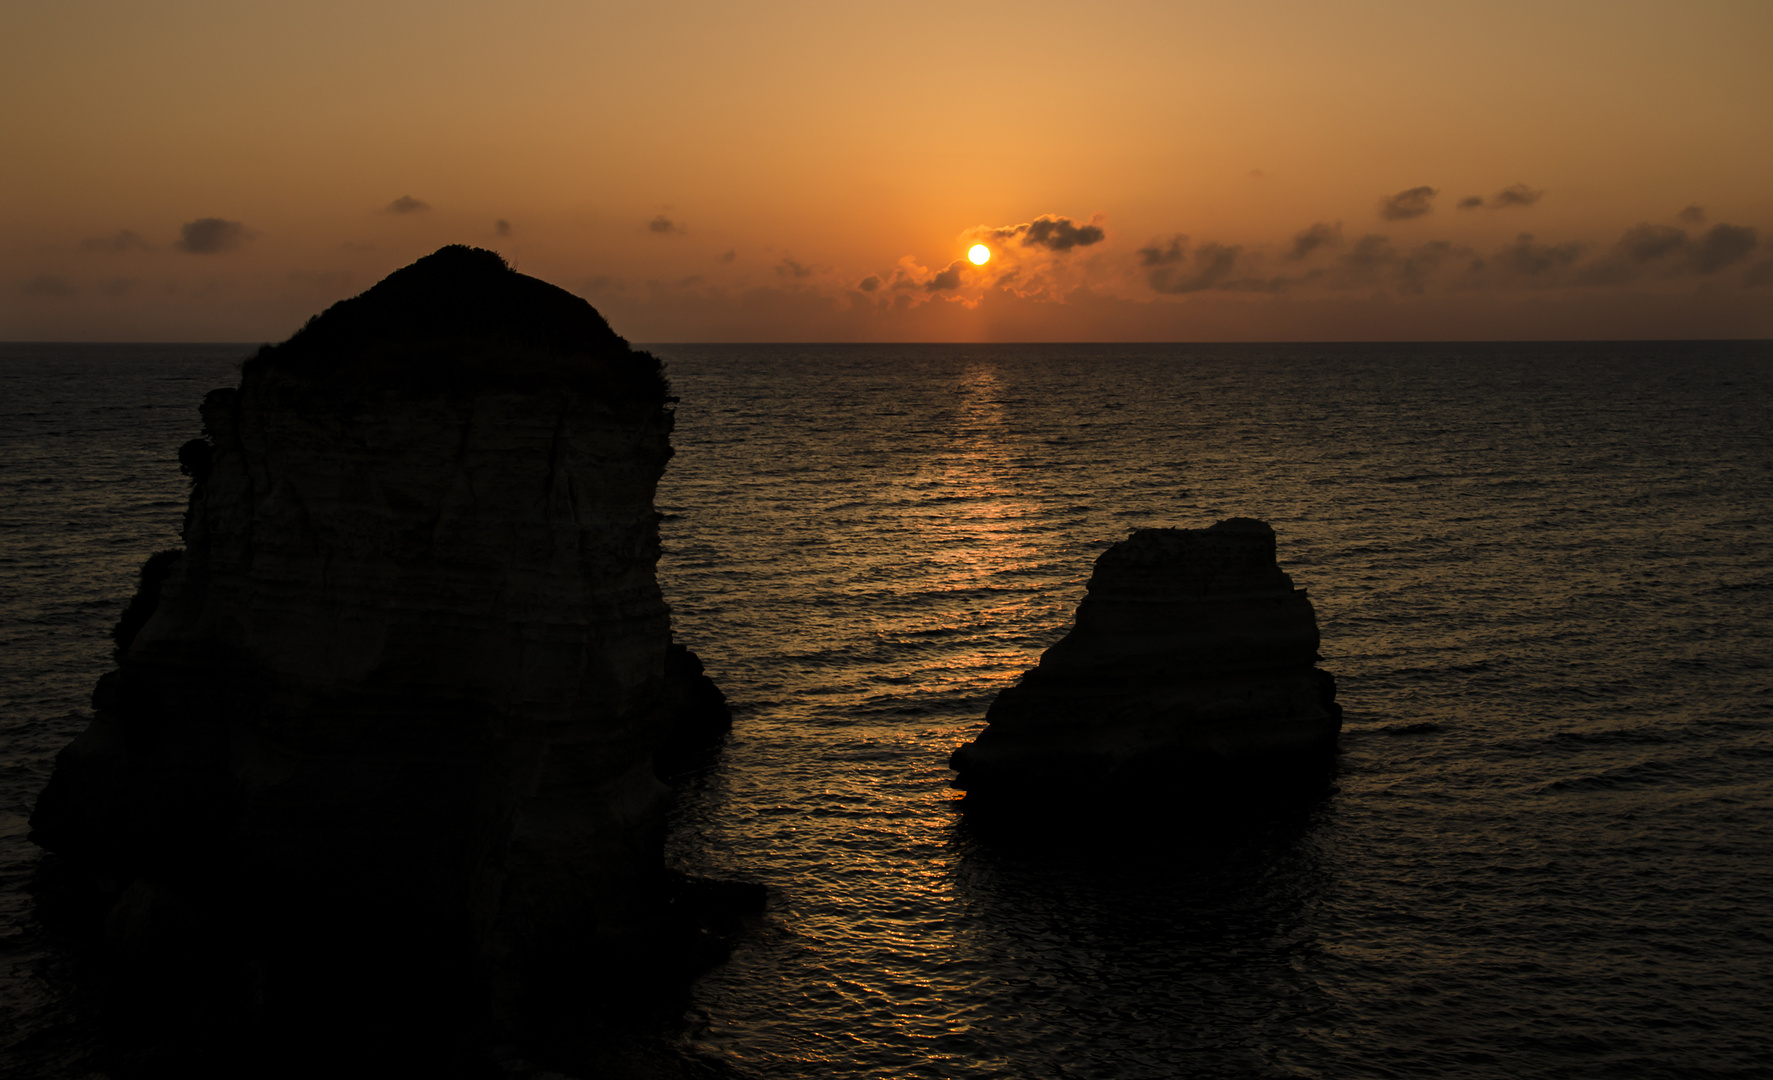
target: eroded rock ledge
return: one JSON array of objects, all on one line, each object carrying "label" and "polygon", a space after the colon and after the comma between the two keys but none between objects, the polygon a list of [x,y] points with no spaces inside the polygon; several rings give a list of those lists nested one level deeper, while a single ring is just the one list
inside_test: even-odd
[{"label": "eroded rock ledge", "polygon": [[[663,921],[720,889],[688,888],[661,867],[666,793],[653,761],[675,729],[718,730],[725,705],[692,656],[670,651],[669,613],[653,574],[660,551],[653,492],[671,452],[672,401],[657,359],[629,347],[582,298],[510,270],[495,253],[453,246],[418,261],[246,361],[239,388],[212,391],[203,403],[204,436],[179,455],[194,479],[181,552],[156,555],[118,632],[118,668],[99,681],[92,726],[62,753],[33,816],[33,839],[82,869],[109,906],[105,930],[122,951],[182,966],[136,974],[150,996],[205,963],[206,1002],[176,1005],[215,1038],[225,1027],[282,1021],[323,1042],[366,1032],[399,1039],[408,1020],[433,1030],[476,1030],[487,1017],[510,1024],[564,987],[609,1000],[634,997],[648,978],[671,978],[683,957],[657,954]],[[667,716],[667,661],[684,683],[669,694],[697,718]]]},{"label": "eroded rock ledge", "polygon": [[1276,563],[1275,533],[1262,521],[1237,517],[1204,529],[1142,529],[1100,555],[1071,630],[1014,686],[1002,690],[987,712],[987,727],[950,760],[970,798],[999,795],[1066,801],[1081,793],[1112,795],[1160,781],[1166,791],[1183,793],[1188,785],[1326,757],[1333,752],[1341,717],[1332,676],[1317,668],[1319,636],[1313,605]]}]

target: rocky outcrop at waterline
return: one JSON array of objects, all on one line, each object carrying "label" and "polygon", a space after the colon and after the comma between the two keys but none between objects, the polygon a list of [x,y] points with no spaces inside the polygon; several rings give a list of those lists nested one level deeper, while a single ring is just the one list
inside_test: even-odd
[{"label": "rocky outcrop at waterline", "polygon": [[1317,668],[1319,634],[1312,603],[1277,565],[1275,533],[1262,521],[1235,517],[1205,529],[1142,529],[1099,556],[1072,629],[1017,684],[1002,691],[988,710],[986,728],[950,759],[970,799],[1000,795],[1062,800],[1081,793],[1115,794],[1160,783],[1166,792],[1183,795],[1187,786],[1325,758],[1333,751],[1341,719],[1332,676]]},{"label": "rocky outcrop at waterline", "polygon": [[[216,979],[239,983],[221,1004],[262,1025],[301,1015],[310,1040],[356,1024],[392,1036],[406,1020],[465,1030],[490,1016],[510,1025],[565,985],[608,1000],[630,998],[697,957],[659,953],[671,922],[696,924],[698,898],[732,893],[674,880],[661,866],[667,792],[653,765],[675,728],[717,732],[725,706],[692,657],[671,650],[669,612],[654,576],[660,548],[653,492],[670,455],[671,400],[658,360],[629,347],[583,299],[509,269],[495,253],[452,246],[416,262],[245,362],[239,388],[212,391],[202,403],[204,435],[179,455],[194,480],[180,552],[155,556],[117,633],[119,667],[99,681],[91,727],[62,752],[32,818],[33,836],[110,898],[105,930],[126,951],[211,957]],[[666,699],[695,702],[699,720],[676,722]]]}]

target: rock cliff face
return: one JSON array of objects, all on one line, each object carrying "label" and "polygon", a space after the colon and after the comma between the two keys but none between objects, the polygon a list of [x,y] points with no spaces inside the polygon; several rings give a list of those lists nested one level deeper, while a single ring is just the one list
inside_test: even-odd
[{"label": "rock cliff face", "polygon": [[1199,782],[1240,770],[1325,756],[1334,749],[1341,714],[1332,677],[1315,667],[1320,636],[1311,602],[1276,565],[1275,534],[1265,522],[1234,518],[1205,529],[1143,529],[1100,555],[1072,629],[1014,686],[1002,691],[987,712],[988,727],[951,757],[960,785],[973,794],[1013,794],[1049,799],[1083,792],[1108,793],[1179,773]]},{"label": "rock cliff face", "polygon": [[630,349],[582,299],[509,269],[494,253],[455,246],[420,260],[246,362],[239,388],[212,391],[202,405],[205,436],[180,454],[194,480],[182,552],[159,555],[144,570],[142,591],[119,627],[119,668],[100,680],[91,727],[63,752],[32,818],[34,840],[94,871],[120,893],[107,929],[126,940],[206,930],[227,936],[264,1008],[309,1008],[319,979],[342,1012],[365,1007],[379,1025],[411,999],[416,1008],[521,1013],[529,990],[567,976],[595,984],[602,958],[634,951],[669,896],[661,861],[666,793],[652,763],[671,726],[665,712],[669,614],[653,575],[659,550],[653,491],[670,454],[671,400],[656,358]]}]

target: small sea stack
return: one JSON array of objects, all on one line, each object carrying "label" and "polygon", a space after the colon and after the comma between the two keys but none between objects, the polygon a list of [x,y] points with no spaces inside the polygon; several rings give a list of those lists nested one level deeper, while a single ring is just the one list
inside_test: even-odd
[{"label": "small sea stack", "polygon": [[584,299],[510,269],[495,252],[453,246],[417,261],[245,361],[239,388],[212,391],[202,403],[204,434],[179,454],[193,480],[182,550],[155,555],[117,632],[117,668],[98,681],[92,725],[61,753],[32,818],[33,836],[98,907],[127,992],[117,1014],[156,1017],[140,1040],[196,1045],[248,1027],[311,1049],[369,1036],[394,1044],[410,1066],[424,1037],[504,1037],[527,1016],[570,998],[631,1002],[695,965],[706,947],[665,943],[670,934],[706,942],[696,905],[757,901],[757,893],[676,879],[662,865],[668,790],[655,773],[655,755],[718,736],[729,714],[692,653],[671,646],[669,613],[654,575],[660,552],[654,491],[671,452],[672,400],[658,359],[630,347]]},{"label": "small sea stack", "polygon": [[1185,797],[1192,791],[1257,780],[1330,758],[1341,724],[1333,677],[1317,668],[1319,635],[1313,604],[1277,565],[1275,532],[1263,521],[1236,517],[1204,529],[1141,529],[1099,556],[1072,629],[1017,684],[1002,690],[988,710],[986,728],[950,758],[969,803],[991,798],[1069,802],[1079,795]]}]

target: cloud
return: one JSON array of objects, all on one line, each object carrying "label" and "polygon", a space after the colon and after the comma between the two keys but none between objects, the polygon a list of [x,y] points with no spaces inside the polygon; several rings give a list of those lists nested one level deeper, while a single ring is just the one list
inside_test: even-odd
[{"label": "cloud", "polygon": [[75,291],[74,287],[62,277],[44,274],[32,278],[22,283],[19,288],[22,293],[28,296],[52,298],[60,298],[72,295]]},{"label": "cloud", "polygon": [[1427,241],[1405,252],[1395,247],[1388,236],[1381,234],[1363,235],[1329,270],[1314,270],[1298,278],[1235,282],[1227,287],[1248,291],[1278,291],[1315,283],[1334,289],[1354,289],[1389,285],[1407,294],[1422,295],[1431,279],[1447,261],[1459,255],[1470,255],[1470,250],[1443,240]]},{"label": "cloud", "polygon": [[243,223],[213,217],[196,219],[181,226],[181,239],[174,245],[184,251],[196,254],[213,254],[237,249],[245,243],[249,235]]},{"label": "cloud", "polygon": [[649,232],[660,235],[684,234],[687,230],[686,225],[676,222],[661,213],[647,223],[646,228]]},{"label": "cloud", "polygon": [[[1668,226],[1641,223],[1624,232],[1605,257],[1583,268],[1578,280],[1579,284],[1594,286],[1620,285],[1637,278],[1646,266],[1686,252],[1691,244],[1686,230]],[[1664,273],[1678,272],[1680,266],[1664,266]]]},{"label": "cloud", "polygon": [[1426,213],[1433,213],[1435,196],[1440,194],[1440,190],[1424,185],[1379,200],[1379,216],[1389,222],[1407,222],[1412,218],[1419,218]]},{"label": "cloud", "polygon": [[1380,270],[1397,261],[1398,257],[1388,236],[1380,234],[1368,234],[1359,240],[1351,251],[1344,255],[1342,261],[1345,266],[1351,268],[1364,278],[1370,279]]},{"label": "cloud", "polygon": [[1749,287],[1760,287],[1773,285],[1773,259],[1767,259],[1750,268],[1744,275],[1743,284]]},{"label": "cloud", "polygon": [[512,225],[508,220],[500,218],[496,220],[494,224],[494,231],[497,236],[502,237],[507,237],[511,235],[512,231]]},{"label": "cloud", "polygon": [[381,212],[398,215],[402,215],[425,212],[432,209],[431,205],[421,200],[408,195],[404,195],[389,203]]},{"label": "cloud", "polygon": [[1094,224],[1078,226],[1068,219],[1054,215],[1044,215],[1028,225],[1027,233],[1022,242],[1024,246],[1039,246],[1055,252],[1067,252],[1075,247],[1092,245],[1105,239],[1105,230]]},{"label": "cloud", "polygon": [[1544,190],[1533,189],[1523,183],[1516,183],[1500,191],[1486,199],[1480,196],[1469,196],[1459,200],[1457,208],[1463,210],[1487,207],[1493,210],[1517,207],[1523,208],[1531,206],[1538,202],[1545,194]]},{"label": "cloud", "polygon": [[1028,223],[985,229],[985,235],[1000,242],[1007,242],[1020,236],[1020,246],[1043,248],[1054,253],[1065,253],[1077,247],[1090,246],[1105,239],[1105,230],[1095,222],[1100,219],[1100,214],[1089,224],[1079,226],[1069,218],[1053,214],[1045,214]]},{"label": "cloud", "polygon": [[1379,212],[1381,217],[1387,220],[1406,220],[1426,215],[1432,211],[1432,200],[1439,193],[1437,189],[1425,185],[1409,189],[1381,199],[1379,203]]},{"label": "cloud", "polygon": [[1691,265],[1697,274],[1709,274],[1739,261],[1758,245],[1758,234],[1754,228],[1719,223],[1709,230],[1693,246],[1690,256]]},{"label": "cloud", "polygon": [[1398,269],[1400,287],[1409,294],[1420,295],[1424,292],[1427,281],[1445,261],[1457,255],[1468,254],[1468,249],[1456,247],[1448,241],[1434,240],[1417,246],[1403,260]]},{"label": "cloud", "polygon": [[1139,249],[1137,253],[1140,259],[1140,265],[1146,267],[1164,267],[1182,262],[1185,258],[1185,250],[1190,238],[1183,234],[1177,234],[1168,241],[1167,246],[1162,246],[1162,241],[1155,241],[1146,247]]},{"label": "cloud", "polygon": [[728,264],[734,262],[737,256],[736,249],[729,249],[728,251],[716,257],[716,261],[721,263]]},{"label": "cloud", "polygon": [[1689,225],[1702,225],[1706,219],[1706,214],[1702,207],[1695,204],[1687,206],[1676,215],[1677,219]]},{"label": "cloud", "polygon": [[1521,233],[1512,245],[1497,252],[1491,261],[1509,275],[1526,278],[1540,278],[1550,275],[1573,264],[1581,255],[1584,246],[1574,242],[1557,245],[1541,244],[1536,242],[1533,234]]},{"label": "cloud", "polygon": [[1165,243],[1155,242],[1139,250],[1140,264],[1149,269],[1148,283],[1155,292],[1166,294],[1180,294],[1256,283],[1235,283],[1230,280],[1242,253],[1242,247],[1208,243],[1195,249],[1191,260],[1187,255],[1188,237],[1178,234]]},{"label": "cloud", "polygon": [[856,288],[864,292],[873,292],[879,289],[882,285],[882,281],[878,275],[869,275],[856,284]]},{"label": "cloud", "polygon": [[1492,210],[1513,207],[1530,207],[1543,197],[1545,191],[1533,189],[1522,183],[1516,183],[1491,196],[1487,204]]},{"label": "cloud", "polygon": [[1319,222],[1314,224],[1307,229],[1295,234],[1293,247],[1288,257],[1293,260],[1303,259],[1319,248],[1340,246],[1342,242],[1341,222],[1331,224]]},{"label": "cloud", "polygon": [[1689,241],[1688,234],[1682,229],[1644,223],[1626,231],[1614,247],[1614,255],[1631,263],[1638,264],[1657,260],[1671,253],[1684,250]]},{"label": "cloud", "polygon": [[[1682,229],[1669,226],[1641,223],[1623,233],[1607,257],[1586,268],[1582,275],[1582,283],[1589,285],[1619,285],[1638,276],[1641,267],[1660,262],[1664,276],[1688,271],[1701,275],[1710,274],[1739,262],[1759,245],[1758,233],[1754,228],[1719,223],[1696,239]],[[1675,256],[1686,256],[1682,262],[1669,261]]]},{"label": "cloud", "polygon": [[134,250],[150,251],[152,247],[145,239],[127,228],[109,236],[84,239],[79,244],[79,251],[93,253],[122,253]]},{"label": "cloud", "polygon": [[955,260],[946,269],[936,274],[923,286],[925,290],[932,293],[940,291],[958,289],[961,284],[961,272],[969,264],[964,260]]},{"label": "cloud", "polygon": [[790,258],[784,257],[775,268],[778,275],[800,279],[810,277],[819,271],[815,266],[800,263]]}]

